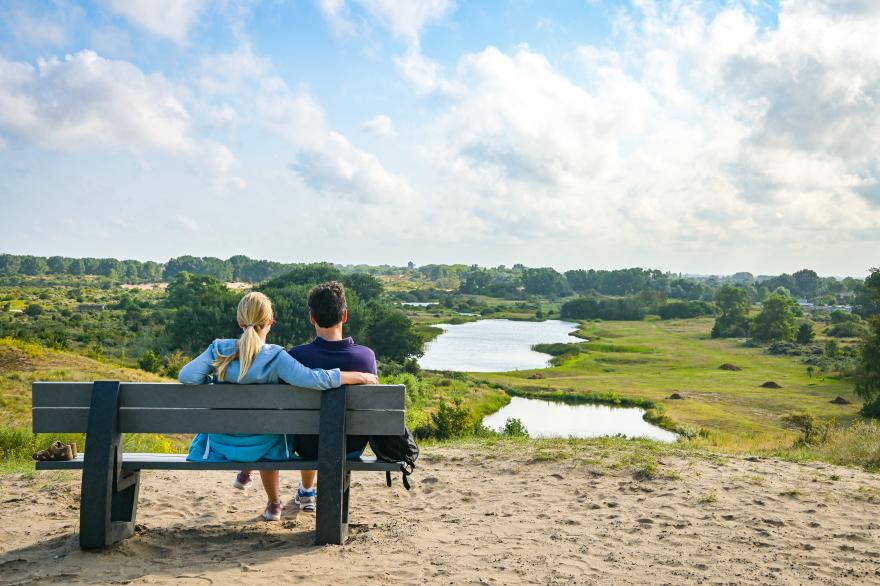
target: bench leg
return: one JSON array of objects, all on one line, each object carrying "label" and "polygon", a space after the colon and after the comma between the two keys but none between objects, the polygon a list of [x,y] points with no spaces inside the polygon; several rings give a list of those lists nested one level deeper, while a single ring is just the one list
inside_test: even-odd
[{"label": "bench leg", "polygon": [[94,382],[87,433],[81,492],[80,523],[80,546],[84,549],[101,548],[131,536],[134,532],[140,481],[139,471],[123,474],[121,469],[122,457],[122,436],[117,431],[119,382]]},{"label": "bench leg", "polygon": [[348,528],[348,514],[347,510],[348,490],[346,481],[348,474],[345,468],[346,452],[345,438],[346,392],[345,387],[323,390],[320,415],[319,438],[319,465],[316,522],[316,545],[334,544],[339,545],[344,543]]},{"label": "bench leg", "polygon": [[351,471],[346,471],[344,479],[344,483],[342,505],[342,522],[347,531],[349,523],[349,505],[350,487]]}]

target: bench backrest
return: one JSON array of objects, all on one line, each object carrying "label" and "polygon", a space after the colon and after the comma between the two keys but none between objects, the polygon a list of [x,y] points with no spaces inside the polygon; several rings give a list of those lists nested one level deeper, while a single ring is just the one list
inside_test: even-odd
[{"label": "bench backrest", "polygon": [[[323,391],[298,388],[287,385],[184,385],[173,383],[130,383],[122,382],[119,390],[118,433],[285,433],[318,434]],[[401,385],[360,385],[346,387],[345,434],[350,435],[403,435],[405,418],[405,387]],[[32,418],[34,433],[83,433],[87,431],[93,384],[89,382],[35,382],[32,386]]]}]

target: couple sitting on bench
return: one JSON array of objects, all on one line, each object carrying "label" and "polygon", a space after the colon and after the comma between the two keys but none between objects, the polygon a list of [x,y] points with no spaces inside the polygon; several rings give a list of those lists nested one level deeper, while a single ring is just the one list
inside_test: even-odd
[{"label": "couple sitting on bench", "polygon": [[[181,369],[178,380],[185,384],[203,384],[212,382],[251,384],[284,382],[295,386],[314,389],[324,389],[353,384],[373,384],[378,381],[375,355],[369,348],[355,344],[352,339],[342,337],[342,326],[348,320],[344,288],[340,283],[333,281],[313,287],[308,296],[309,318],[317,334],[312,342],[286,350],[280,346],[265,343],[273,321],[271,301],[263,293],[253,292],[242,297],[237,310],[237,320],[244,333],[239,339],[217,339],[200,355]],[[293,459],[294,452],[305,459],[317,459],[317,435],[266,435],[198,434],[192,442],[187,459],[193,461],[230,461],[251,462],[263,460],[281,461]],[[260,476],[269,501],[262,517],[268,521],[280,520],[281,508],[279,470],[260,470]],[[301,510],[314,511],[316,500],[315,482],[316,470],[303,470],[295,500]],[[368,436],[348,436],[346,449],[350,456],[359,456],[367,444]],[[250,470],[242,470],[235,479],[234,487],[244,489],[251,483]]]}]

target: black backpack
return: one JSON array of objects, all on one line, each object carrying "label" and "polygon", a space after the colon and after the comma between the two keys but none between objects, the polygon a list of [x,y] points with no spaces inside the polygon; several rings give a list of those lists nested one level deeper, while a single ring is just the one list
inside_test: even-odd
[{"label": "black backpack", "polygon": [[[407,477],[413,473],[419,454],[419,448],[409,428],[405,426],[404,434],[400,436],[392,436],[374,435],[369,437],[369,445],[379,461],[392,462],[401,462],[402,481],[406,491],[411,488]],[[389,488],[392,484],[390,471],[386,471],[386,482]]]}]

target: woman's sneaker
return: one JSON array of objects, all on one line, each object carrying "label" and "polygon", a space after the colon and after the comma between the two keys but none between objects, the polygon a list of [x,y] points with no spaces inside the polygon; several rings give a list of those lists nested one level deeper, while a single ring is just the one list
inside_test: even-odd
[{"label": "woman's sneaker", "polygon": [[251,475],[251,471],[247,470],[243,470],[238,473],[234,482],[233,485],[236,489],[244,490],[251,485],[252,481]]},{"label": "woman's sneaker", "polygon": [[300,481],[294,502],[299,506],[300,510],[307,512],[314,512],[316,509],[316,490],[314,486],[310,489],[306,490]]},{"label": "woman's sneaker", "polygon": [[276,521],[280,520],[281,516],[282,506],[280,502],[269,502],[265,510],[262,515],[263,519],[267,521]]}]

